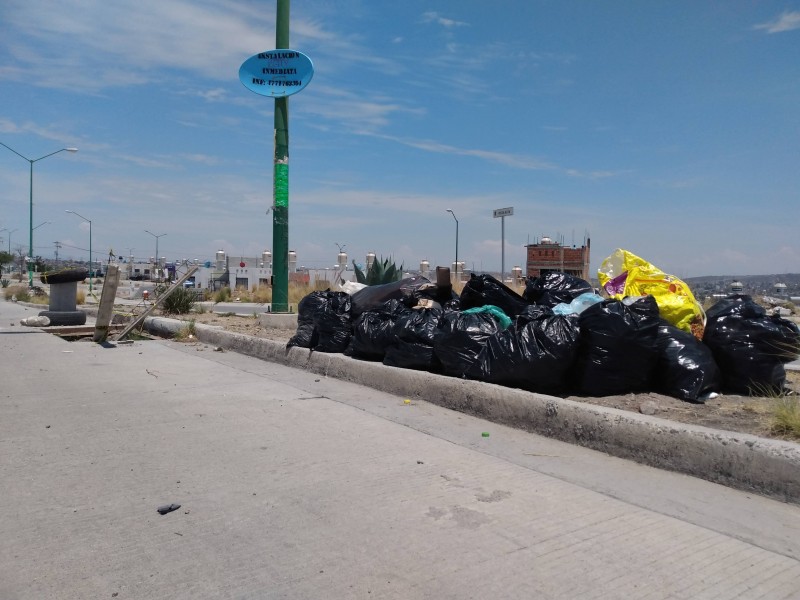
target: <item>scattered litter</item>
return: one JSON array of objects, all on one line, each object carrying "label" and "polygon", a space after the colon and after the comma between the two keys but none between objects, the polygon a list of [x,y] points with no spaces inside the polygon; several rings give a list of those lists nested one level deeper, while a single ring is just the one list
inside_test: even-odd
[{"label": "scattered litter", "polygon": [[220,346],[216,346],[214,350],[216,352],[224,352],[224,349]]},{"label": "scattered litter", "polygon": [[46,425],[46,428],[50,428],[52,426],[50,425]]},{"label": "scattered litter", "polygon": [[424,464],[424,462],[419,460],[418,459],[417,464]]},{"label": "scattered litter", "polygon": [[[768,315],[747,296],[733,294],[704,312],[685,283],[627,251],[619,249],[598,270],[602,292],[583,279],[560,273],[526,279],[525,294],[521,296],[489,275],[472,276],[459,296],[445,279],[435,284],[423,277],[363,288],[350,294],[344,291],[311,292],[299,301],[297,330],[286,345],[287,351],[293,346],[406,368],[544,393],[592,396],[655,392],[697,404],[718,397],[721,392],[751,394],[741,383],[757,383],[756,389],[779,394],[785,387],[785,363],[800,359],[800,327],[776,315]],[[635,407],[643,414],[657,414],[665,409],[655,402]],[[402,405],[414,404],[409,397]]]},{"label": "scattered litter", "polygon": [[176,510],[180,508],[182,505],[173,503],[173,504],[162,505],[157,508],[157,511],[162,515],[163,515]]},{"label": "scattered litter", "polygon": [[20,324],[25,326],[34,327],[45,327],[50,325],[50,319],[46,316],[34,316],[21,319]]},{"label": "scattered litter", "polygon": [[659,268],[626,250],[619,248],[604,260],[598,271],[599,282],[608,295],[620,300],[627,296],[636,296],[649,295],[655,298],[661,316],[673,325],[684,331],[694,334],[698,339],[703,340],[702,330],[706,322],[704,311],[693,295],[688,285],[673,275],[664,274]]},{"label": "scattered litter", "polygon": [[70,350],[63,350],[62,353],[71,353],[74,351]]},{"label": "scattered litter", "polygon": [[488,432],[482,432],[482,437],[486,437],[485,438],[490,436],[490,433]]}]

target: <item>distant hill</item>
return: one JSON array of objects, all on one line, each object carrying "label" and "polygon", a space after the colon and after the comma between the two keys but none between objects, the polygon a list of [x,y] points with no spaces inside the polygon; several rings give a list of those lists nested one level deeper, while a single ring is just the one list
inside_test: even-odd
[{"label": "distant hill", "polygon": [[743,286],[745,294],[762,294],[773,295],[775,284],[782,283],[786,285],[786,293],[791,296],[800,296],[800,273],[790,273],[788,274],[750,275],[738,275],[706,276],[685,278],[684,280],[691,288],[695,295],[708,295],[718,293],[729,293],[731,284],[735,281],[740,282]]}]

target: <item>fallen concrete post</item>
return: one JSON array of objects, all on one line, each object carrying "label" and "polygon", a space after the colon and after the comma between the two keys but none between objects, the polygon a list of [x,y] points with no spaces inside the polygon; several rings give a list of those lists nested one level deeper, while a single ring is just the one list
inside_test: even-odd
[{"label": "fallen concrete post", "polygon": [[113,316],[113,311],[119,279],[119,269],[117,265],[108,265],[106,276],[101,294],[100,302],[96,320],[95,330],[93,336],[93,341],[99,343],[105,342],[108,336],[110,326]]}]

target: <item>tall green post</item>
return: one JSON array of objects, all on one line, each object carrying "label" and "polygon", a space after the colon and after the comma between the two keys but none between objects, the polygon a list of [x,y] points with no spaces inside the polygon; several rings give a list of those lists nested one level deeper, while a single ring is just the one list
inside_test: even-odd
[{"label": "tall green post", "polygon": [[[289,170],[288,97],[275,97],[274,128],[273,204],[273,267],[272,312],[285,313],[289,312],[288,295],[288,233],[289,211]],[[276,49],[289,48],[289,30],[290,0],[277,0],[276,37]]]}]

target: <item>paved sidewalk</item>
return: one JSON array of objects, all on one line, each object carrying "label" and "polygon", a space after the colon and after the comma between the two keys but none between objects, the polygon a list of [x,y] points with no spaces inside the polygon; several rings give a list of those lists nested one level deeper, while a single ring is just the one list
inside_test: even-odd
[{"label": "paved sidewalk", "polygon": [[[153,340],[105,347],[88,342],[67,342],[39,330],[10,325],[37,311],[0,301],[0,599],[143,598],[400,598],[584,598],[800,598],[800,508],[643,466],[443,409],[308,372],[198,345]],[[182,508],[160,516],[157,506],[179,502]]]}]

